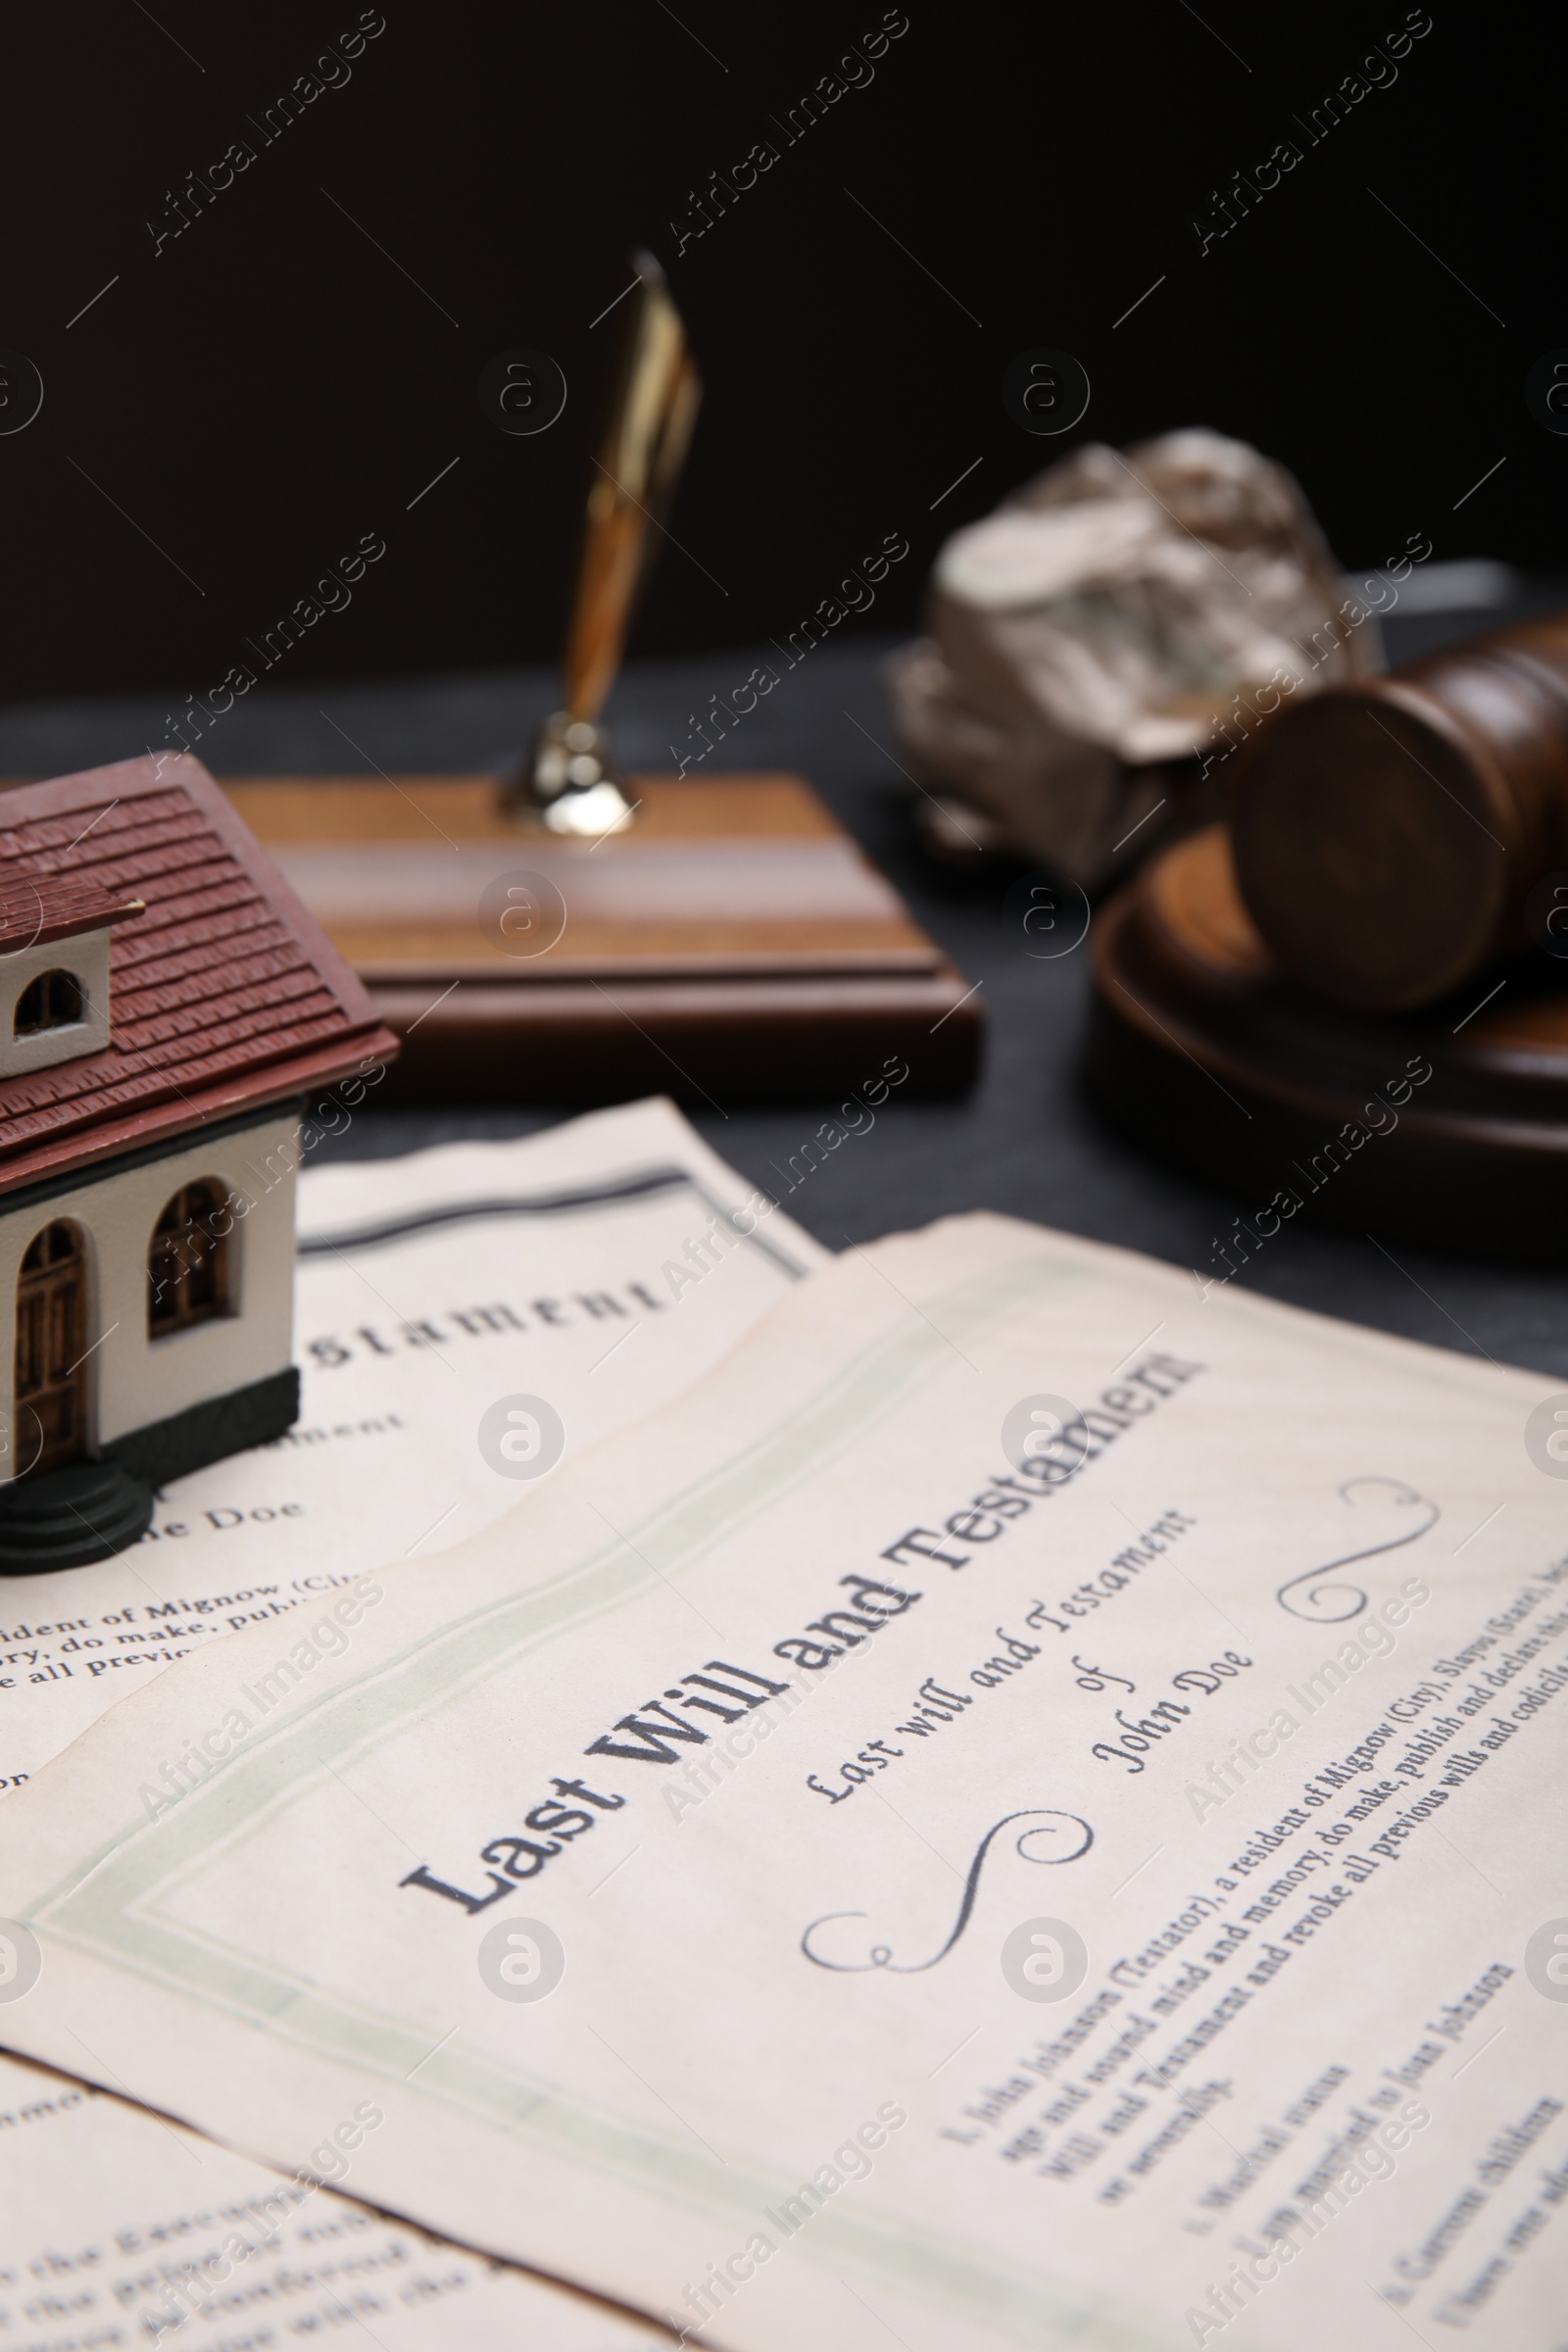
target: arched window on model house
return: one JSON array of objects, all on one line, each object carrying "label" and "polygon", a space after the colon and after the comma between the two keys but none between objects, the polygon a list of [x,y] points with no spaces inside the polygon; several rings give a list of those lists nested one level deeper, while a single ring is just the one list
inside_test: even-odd
[{"label": "arched window on model house", "polygon": [[39,974],[25,986],[16,1004],[12,1033],[18,1038],[36,1036],[50,1030],[80,1024],[84,1017],[84,992],[77,976],[60,967]]},{"label": "arched window on model house", "polygon": [[149,1338],[158,1339],[228,1312],[229,1303],[228,1239],[216,1226],[226,1197],[221,1186],[205,1178],[183,1186],[169,1200],[155,1227],[148,1257],[149,1298],[148,1318]]}]

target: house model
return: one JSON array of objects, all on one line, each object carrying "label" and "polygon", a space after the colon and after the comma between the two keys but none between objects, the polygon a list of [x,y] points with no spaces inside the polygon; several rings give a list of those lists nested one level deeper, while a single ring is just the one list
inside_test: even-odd
[{"label": "house model", "polygon": [[295,1188],[303,1108],[332,1089],[356,1102],[398,1050],[361,987],[198,761],[166,754],[0,793],[0,1573],[26,1573],[100,1559],[141,1538],[163,1483],[280,1434],[298,1417],[300,1377],[291,1359]]}]

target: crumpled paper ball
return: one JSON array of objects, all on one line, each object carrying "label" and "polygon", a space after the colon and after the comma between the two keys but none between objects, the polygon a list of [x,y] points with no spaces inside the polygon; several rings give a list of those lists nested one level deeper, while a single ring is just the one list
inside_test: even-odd
[{"label": "crumpled paper ball", "polygon": [[1382,667],[1375,616],[1329,625],[1345,596],[1336,564],[1295,478],[1248,444],[1194,427],[1116,452],[1101,444],[1080,449],[947,542],[932,574],[928,637],[895,655],[887,672],[902,753],[923,784],[952,788],[990,817],[1007,844],[1088,889],[1106,878],[1115,845],[1161,801],[1193,795],[1198,769],[1169,767],[1227,748],[1258,723],[1251,698],[1277,706],[1282,671],[1304,693]]}]

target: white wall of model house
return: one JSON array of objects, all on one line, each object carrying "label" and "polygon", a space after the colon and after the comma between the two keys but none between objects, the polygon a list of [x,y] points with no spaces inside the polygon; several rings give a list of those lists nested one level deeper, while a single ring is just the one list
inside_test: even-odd
[{"label": "white wall of model house", "polygon": [[[15,1077],[104,1050],[110,1044],[110,933],[107,927],[48,943],[13,949],[0,956],[0,1079]],[[83,999],[83,1019],[20,1037],[15,1032],[18,1004],[27,987],[35,979],[55,969],[67,972],[78,983]]]},{"label": "white wall of model house", "polygon": [[[295,1172],[299,1157],[299,1121],[293,1109],[271,1113],[253,1126],[207,1140],[195,1135],[162,1157],[131,1167],[109,1161],[32,1206],[0,1210],[0,1411],[13,1426],[16,1296],[23,1257],[34,1237],[56,1220],[71,1219],[85,1236],[88,1450],[285,1369],[291,1363],[295,1245]],[[156,1223],[176,1191],[202,1178],[214,1182],[228,1200],[228,1311],[159,1338],[149,1336],[149,1252]],[[10,1451],[0,1458],[0,1479],[16,1475]]]}]

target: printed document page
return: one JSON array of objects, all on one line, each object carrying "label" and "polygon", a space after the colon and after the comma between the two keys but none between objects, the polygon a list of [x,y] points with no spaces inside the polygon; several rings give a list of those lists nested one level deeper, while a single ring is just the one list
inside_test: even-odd
[{"label": "printed document page", "polygon": [[[715,1359],[779,1294],[827,1253],[724,1166],[668,1102],[653,1102],[581,1118],[522,1143],[447,1147],[388,1162],[308,1168],[300,1180],[296,1327],[305,1387],[301,1422],[286,1438],[171,1486],[136,1550],[101,1564],[0,1584],[0,1781],[16,1788],[107,1706],[199,1642],[284,1614],[320,1640],[317,1612],[363,1564],[430,1554],[509,1508],[525,1486],[476,1433],[498,1396],[537,1392],[560,1413],[566,1457],[665,1396]],[[456,2328],[474,2352],[631,2352],[654,2338],[602,2307],[388,2223],[323,2182],[352,2185],[353,2158],[329,2137],[298,2182],[129,2106],[13,2060],[0,2063],[0,2347],[150,2341],[172,2331],[195,2352],[282,2342],[359,2322],[393,2352],[447,2346]]]},{"label": "printed document page", "polygon": [[1561,1690],[1568,1686],[1568,1544],[1541,1381],[1190,1283],[1168,1267],[981,1215],[844,1255],[800,1284],[678,1403],[570,1462],[438,1564],[363,1572],[330,1598],[346,1642],[305,1666],[281,1622],[215,1642],[134,1692],[7,1804],[5,2042],[296,2174],[341,2126],[357,2197],[484,2253],[513,2256],[742,2352],[1062,2345],[1402,2348],[1462,2333],[1484,2352],[1554,2352],[1561,2339],[1568,2167],[1568,1886],[1560,1863]]},{"label": "printed document page", "polygon": [[655,2352],[668,2338],[573,2293],[496,2265],[392,2222],[318,2181],[351,2181],[354,2158],[328,2136],[309,2177],[283,2177],[127,2103],[23,2061],[0,2058],[0,2346],[11,2352],[97,2352],[168,2341],[187,2352],[269,2352],[329,2336],[392,2352]]},{"label": "printed document page", "polygon": [[357,1568],[438,1553],[507,1511],[538,1476],[669,1396],[711,1364],[826,1251],[722,1163],[668,1102],[655,1101],[581,1117],[532,1140],[437,1148],[395,1160],[306,1169],[300,1179],[295,1351],[304,1371],[301,1420],[281,1439],[170,1485],[141,1543],[103,1563],[41,1576],[0,1579],[0,1790],[17,1786],[136,1683],[220,1635],[284,1618],[302,1624]]}]

